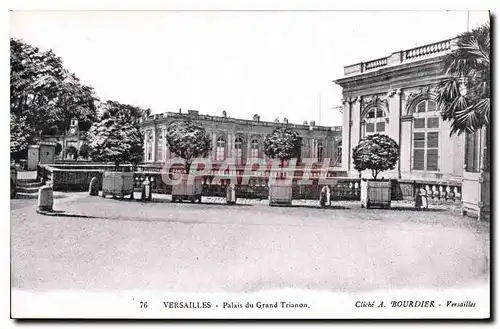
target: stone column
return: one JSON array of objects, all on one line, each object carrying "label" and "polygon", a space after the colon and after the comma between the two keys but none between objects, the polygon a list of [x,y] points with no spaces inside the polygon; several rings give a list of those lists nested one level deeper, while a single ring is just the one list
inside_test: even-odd
[{"label": "stone column", "polygon": [[351,127],[350,123],[351,119],[351,100],[347,98],[342,99],[343,105],[343,115],[342,138],[342,170],[346,172],[350,170],[350,152],[351,146],[350,148],[351,143],[350,139],[351,131]]},{"label": "stone column", "polygon": [[229,158],[233,156],[233,152],[232,151],[233,147],[232,147],[234,136],[235,135],[231,132],[228,132],[227,136],[226,151],[226,158]]},{"label": "stone column", "polygon": [[244,162],[244,164],[246,164],[246,160],[250,158],[251,156],[251,134],[247,134],[245,139],[246,141],[246,155],[243,160]]},{"label": "stone column", "polygon": [[[394,91],[390,93],[393,94],[389,97],[388,104],[389,109],[388,124],[388,136],[395,140],[400,146],[401,151],[400,129],[401,131],[401,89],[399,88]],[[394,171],[398,178],[401,178],[401,153],[399,158],[398,163]]]},{"label": "stone column", "polygon": [[217,136],[216,132],[212,132],[212,161],[215,161],[216,159],[217,140]]},{"label": "stone column", "polygon": [[156,152],[157,142],[156,137],[157,139],[156,131],[156,127],[155,125],[152,132],[153,132],[152,149],[152,162],[155,162],[156,160]]},{"label": "stone column", "polygon": [[357,97],[351,106],[351,140],[349,154],[349,160],[350,166],[349,171],[350,169],[351,176],[357,176],[359,172],[355,171],[351,153],[351,149],[358,145],[361,137],[361,129],[360,121],[361,109],[362,99],[361,97]]}]

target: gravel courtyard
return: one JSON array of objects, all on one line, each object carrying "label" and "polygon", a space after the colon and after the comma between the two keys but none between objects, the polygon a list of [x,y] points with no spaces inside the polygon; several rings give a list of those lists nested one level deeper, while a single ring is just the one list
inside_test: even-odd
[{"label": "gravel courtyard", "polygon": [[211,292],[219,291],[248,292],[272,288],[308,288],[338,291],[364,291],[372,289],[420,287],[432,288],[489,283],[490,224],[460,216],[458,209],[435,205],[427,211],[414,211],[408,203],[394,203],[391,210],[361,209],[358,202],[338,202],[328,209],[319,209],[315,203],[298,201],[293,207],[268,207],[265,202],[243,201],[233,207],[205,197],[203,204],[171,203],[163,196],[150,203],[88,196],[84,193],[71,193],[68,197],[55,200],[55,209],[63,211],[65,216],[44,216],[36,213],[36,200],[11,201],[11,258],[12,288],[31,290],[86,289],[101,291],[124,289],[158,289],[174,291]]}]

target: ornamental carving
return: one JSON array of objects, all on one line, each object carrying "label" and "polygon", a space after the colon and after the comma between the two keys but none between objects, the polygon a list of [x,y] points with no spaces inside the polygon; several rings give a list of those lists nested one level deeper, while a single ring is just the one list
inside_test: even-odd
[{"label": "ornamental carving", "polygon": [[434,86],[427,86],[406,91],[405,92],[404,106],[406,115],[412,115],[414,107],[421,101],[428,99],[435,100],[437,96],[437,88]]},{"label": "ornamental carving", "polygon": [[389,111],[388,102],[387,97],[382,97],[379,95],[375,95],[373,96],[368,96],[363,98],[362,106],[362,110],[361,117],[363,118],[366,114],[371,108],[378,108],[383,109],[388,115]]}]

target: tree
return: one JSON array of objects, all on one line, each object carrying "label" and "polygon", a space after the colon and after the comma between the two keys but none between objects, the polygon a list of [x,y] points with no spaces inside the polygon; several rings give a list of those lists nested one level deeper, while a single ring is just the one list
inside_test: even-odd
[{"label": "tree", "polygon": [[55,155],[60,155],[62,151],[62,147],[61,143],[56,143],[55,151]]},{"label": "tree", "polygon": [[399,147],[396,141],[386,135],[378,134],[374,134],[365,137],[360,141],[358,145],[354,147],[352,155],[355,169],[361,172],[368,169],[371,170],[372,175],[375,180],[380,172],[394,169],[399,158]]},{"label": "tree", "polygon": [[51,51],[44,52],[18,39],[10,39],[10,45],[11,54],[10,61],[10,102],[11,112],[19,117],[24,116],[33,133],[52,134],[66,131],[72,117],[76,117],[79,121],[79,128],[83,131],[87,131],[96,119],[96,98],[92,88],[81,83],[75,75],[64,68],[61,59]]},{"label": "tree", "polygon": [[264,153],[272,158],[279,159],[280,161],[280,165],[283,166],[283,162],[299,156],[302,143],[302,139],[297,132],[284,126],[275,128],[271,133],[267,135],[264,141]]},{"label": "tree", "polygon": [[19,117],[14,114],[10,114],[10,150],[12,158],[17,158],[17,154],[18,155],[26,151],[31,140],[30,136],[32,132],[31,129],[26,122],[26,117]]},{"label": "tree", "polygon": [[117,166],[122,162],[130,162],[134,165],[142,161],[143,153],[143,143],[142,136],[139,129],[138,115],[140,119],[141,109],[137,107],[112,101],[109,101],[104,104],[105,108],[102,112],[101,120],[93,124],[87,135],[87,142],[90,149],[89,154],[94,161],[114,162]]},{"label": "tree", "polygon": [[483,25],[476,29],[459,35],[457,41],[457,48],[445,57],[443,63],[443,74],[447,76],[438,84],[438,92],[437,103],[443,119],[451,121],[451,129],[450,136],[456,133],[459,135],[464,132],[472,133],[489,124],[490,120],[490,36],[490,25]]},{"label": "tree", "polygon": [[185,173],[188,174],[192,162],[195,158],[202,157],[206,157],[212,149],[211,140],[203,127],[189,121],[178,121],[170,123],[166,130],[166,138],[169,150],[185,160]]},{"label": "tree", "polygon": [[87,143],[82,143],[82,145],[80,147],[79,154],[85,159],[87,159],[89,155],[90,151],[89,147]]},{"label": "tree", "polygon": [[78,151],[75,146],[74,146],[70,145],[72,146],[67,147],[65,151],[65,155],[66,157],[69,156],[73,159],[77,159],[78,155]]}]

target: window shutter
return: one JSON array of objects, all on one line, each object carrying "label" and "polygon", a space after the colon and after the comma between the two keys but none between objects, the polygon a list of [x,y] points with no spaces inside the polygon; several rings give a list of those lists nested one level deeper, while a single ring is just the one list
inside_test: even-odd
[{"label": "window shutter", "polygon": [[425,119],[423,118],[416,118],[414,121],[414,128],[418,129],[419,128],[425,128]]},{"label": "window shutter", "polygon": [[424,170],[424,156],[425,150],[423,149],[414,149],[413,156],[413,169],[416,170]]},{"label": "window shutter", "polygon": [[427,128],[439,128],[439,117],[432,117],[427,119]]},{"label": "window shutter", "polygon": [[376,130],[377,132],[381,132],[385,131],[385,122],[377,122],[376,125]]},{"label": "window shutter", "polygon": [[374,123],[367,123],[366,126],[366,132],[369,133],[374,132],[375,130]]},{"label": "window shutter", "polygon": [[438,149],[428,149],[427,152],[427,170],[432,171],[437,171],[438,169]]},{"label": "window shutter", "polygon": [[427,148],[437,148],[438,146],[439,132],[431,132],[427,133]]},{"label": "window shutter", "polygon": [[422,113],[420,112],[425,112],[426,106],[425,107],[425,102],[422,102],[418,104],[417,107],[417,112]]}]

